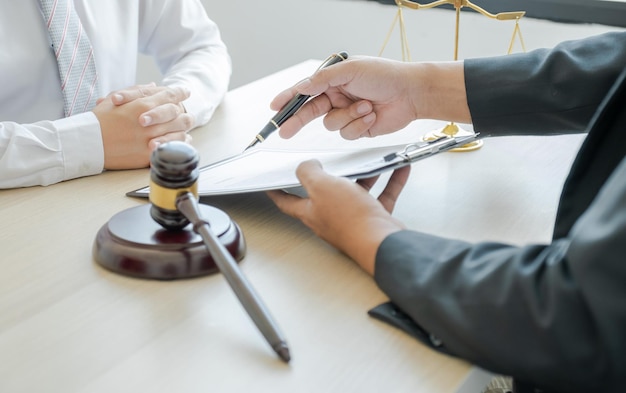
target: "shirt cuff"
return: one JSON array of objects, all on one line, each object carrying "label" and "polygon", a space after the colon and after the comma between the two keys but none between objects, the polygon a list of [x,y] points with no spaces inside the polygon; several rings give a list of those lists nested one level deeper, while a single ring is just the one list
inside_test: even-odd
[{"label": "shirt cuff", "polygon": [[97,174],[102,172],[104,168],[104,149],[99,121],[92,111],[83,113],[54,121],[59,137],[63,154],[63,162],[65,173],[64,180]]},{"label": "shirt cuff", "polygon": [[193,128],[199,127],[208,123],[217,107],[217,105],[211,102],[196,97],[192,94],[189,98],[182,102],[183,106],[185,109],[186,113],[191,114],[194,118],[194,123]]}]

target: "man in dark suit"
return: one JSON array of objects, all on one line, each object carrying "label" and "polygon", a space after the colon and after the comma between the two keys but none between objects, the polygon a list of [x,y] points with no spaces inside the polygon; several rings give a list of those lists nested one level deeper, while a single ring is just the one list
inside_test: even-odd
[{"label": "man in dark suit", "polygon": [[[626,33],[612,33],[560,44],[554,48],[513,55],[445,63],[404,63],[372,58],[355,58],[327,68],[276,97],[271,106],[277,110],[296,93],[318,95],[281,127],[281,136],[289,137],[314,118],[325,114],[325,126],[351,139],[398,131],[416,118],[430,118],[473,124],[475,130],[486,136],[530,134],[537,135],[588,132],[563,189],[551,243],[517,246],[495,243],[468,243],[408,230],[389,214],[408,177],[408,166],[394,173],[377,201],[357,184],[327,175],[315,161],[301,164],[297,173],[309,196],[305,199],[275,191],[269,194],[282,211],[300,219],[320,236],[351,257],[370,274],[392,302],[372,312],[392,322],[404,316],[411,323],[413,333],[437,349],[468,360],[488,370],[514,377],[516,391],[608,392],[626,390]],[[498,335],[485,327],[497,326]]]}]

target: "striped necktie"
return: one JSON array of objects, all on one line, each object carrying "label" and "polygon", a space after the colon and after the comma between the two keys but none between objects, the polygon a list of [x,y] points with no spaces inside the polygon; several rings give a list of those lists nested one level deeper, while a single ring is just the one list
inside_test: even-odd
[{"label": "striped necktie", "polygon": [[64,101],[65,116],[87,111],[93,108],[99,95],[97,84],[97,76],[91,44],[74,9],[72,0],[40,0],[42,12],[49,31],[51,41],[58,64]]}]

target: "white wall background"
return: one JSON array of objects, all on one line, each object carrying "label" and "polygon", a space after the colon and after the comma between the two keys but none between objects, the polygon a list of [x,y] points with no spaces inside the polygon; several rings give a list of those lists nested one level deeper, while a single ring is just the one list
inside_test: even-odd
[{"label": "white wall background", "polygon": [[[345,50],[352,54],[377,56],[389,31],[397,11],[396,7],[363,0],[268,0],[264,1],[244,0],[234,1],[202,0],[209,16],[220,26],[223,39],[229,48],[233,63],[232,89],[307,59],[324,59],[329,53]],[[403,9],[412,60],[452,60],[453,55],[455,15],[453,11],[437,9],[419,10]],[[514,22],[493,20],[473,12],[461,12],[459,58],[506,54],[513,31]],[[560,41],[579,38],[619,29],[614,27],[596,25],[566,24],[527,18],[523,18],[520,23],[522,34],[527,50],[553,46]],[[401,60],[399,30],[397,24],[382,56]],[[159,76],[150,59],[142,59],[138,73],[139,82],[158,80]],[[514,51],[522,51],[517,42]],[[276,92],[281,90],[287,86],[277,86]],[[268,92],[268,97],[273,97],[273,92]]]}]

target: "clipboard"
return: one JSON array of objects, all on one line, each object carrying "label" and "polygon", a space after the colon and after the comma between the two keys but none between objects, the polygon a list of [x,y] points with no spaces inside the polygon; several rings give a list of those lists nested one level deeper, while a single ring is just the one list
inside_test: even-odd
[{"label": "clipboard", "polygon": [[[354,180],[371,177],[387,172],[466,144],[478,139],[478,133],[466,136],[454,137],[445,136],[434,140],[407,144],[360,149],[320,150],[297,150],[257,148],[249,149],[238,155],[210,164],[199,169],[198,192],[199,197],[259,192],[280,189],[287,190],[302,187],[294,171],[301,162],[311,159],[316,159],[320,161],[325,171],[332,175],[349,178]],[[131,197],[149,197],[149,185],[125,194]]]}]

